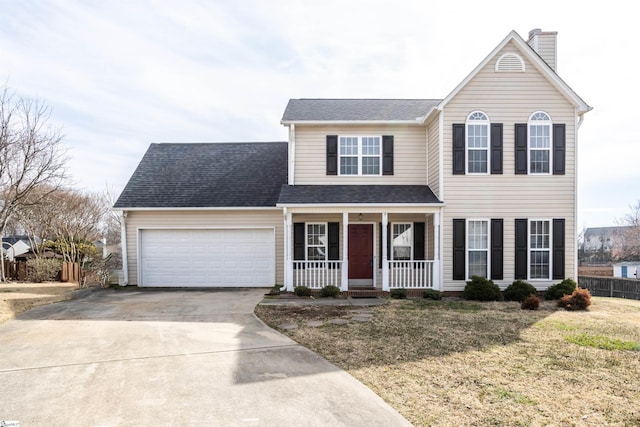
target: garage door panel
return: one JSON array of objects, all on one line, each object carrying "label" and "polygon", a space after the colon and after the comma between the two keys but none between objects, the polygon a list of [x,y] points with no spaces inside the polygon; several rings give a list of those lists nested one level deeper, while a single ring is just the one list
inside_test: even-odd
[{"label": "garage door panel", "polygon": [[204,229],[190,230],[168,229],[146,229],[140,231],[140,286],[211,287],[259,287],[272,286],[275,282],[275,237],[273,229]]}]

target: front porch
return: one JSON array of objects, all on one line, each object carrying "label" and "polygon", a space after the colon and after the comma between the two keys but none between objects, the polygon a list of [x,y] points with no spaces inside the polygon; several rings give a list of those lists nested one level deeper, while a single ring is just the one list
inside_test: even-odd
[{"label": "front porch", "polygon": [[398,287],[410,290],[440,289],[441,266],[440,257],[441,250],[440,227],[441,207],[390,207],[386,210],[355,206],[351,207],[288,207],[284,209],[285,241],[285,289],[292,292],[298,285],[318,290],[329,285],[336,286],[343,292],[387,292]]}]

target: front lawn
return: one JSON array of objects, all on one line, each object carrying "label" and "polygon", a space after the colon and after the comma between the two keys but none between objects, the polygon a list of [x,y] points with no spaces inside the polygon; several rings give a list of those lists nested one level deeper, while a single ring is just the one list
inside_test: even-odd
[{"label": "front lawn", "polygon": [[370,322],[351,321],[344,325],[326,324],[321,327],[305,326],[305,320],[327,320],[338,317],[349,318],[354,307],[316,307],[258,306],[255,313],[272,327],[287,323],[299,323],[299,328],[282,332],[345,370],[372,389],[416,426],[601,426],[640,426],[640,301],[595,298],[588,312],[569,312],[558,310],[552,302],[544,302],[538,311],[521,310],[518,303],[484,303],[461,301],[392,300],[390,304],[371,308],[375,314]]}]

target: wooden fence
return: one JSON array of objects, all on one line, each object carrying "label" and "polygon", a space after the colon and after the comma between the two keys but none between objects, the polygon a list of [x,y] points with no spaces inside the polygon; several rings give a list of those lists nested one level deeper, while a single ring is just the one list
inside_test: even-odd
[{"label": "wooden fence", "polygon": [[611,277],[579,276],[578,279],[578,283],[579,287],[588,289],[592,296],[597,296],[615,297],[640,300],[640,280],[623,278]]},{"label": "wooden fence", "polygon": [[60,276],[60,281],[65,282],[69,282],[80,283],[82,275],[80,268],[78,263],[64,262],[63,261]]},{"label": "wooden fence", "polygon": [[[29,280],[29,271],[26,261],[12,261],[4,260],[5,266],[5,277],[10,280],[21,281],[23,282]],[[82,272],[78,263],[63,262],[58,277],[61,282],[69,282],[80,283],[82,278]]]},{"label": "wooden fence", "polygon": [[4,265],[5,277],[10,280],[25,281],[27,276],[26,262],[18,262],[14,261],[4,260]]}]

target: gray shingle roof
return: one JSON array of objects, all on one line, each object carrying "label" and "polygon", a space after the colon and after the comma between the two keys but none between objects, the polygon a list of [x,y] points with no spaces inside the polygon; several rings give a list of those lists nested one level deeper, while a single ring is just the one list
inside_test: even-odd
[{"label": "gray shingle roof", "polygon": [[283,115],[282,121],[397,121],[414,120],[427,114],[433,106],[438,104],[441,100],[429,99],[290,99]]},{"label": "gray shingle roof", "polygon": [[395,204],[403,203],[418,204],[432,204],[442,203],[428,186],[416,185],[298,185],[292,186],[283,184],[277,204],[287,205],[298,204]]},{"label": "gray shingle roof", "polygon": [[151,144],[114,206],[116,208],[229,207],[270,207],[275,206],[282,185],[287,182],[287,142],[265,143],[173,143]]}]

